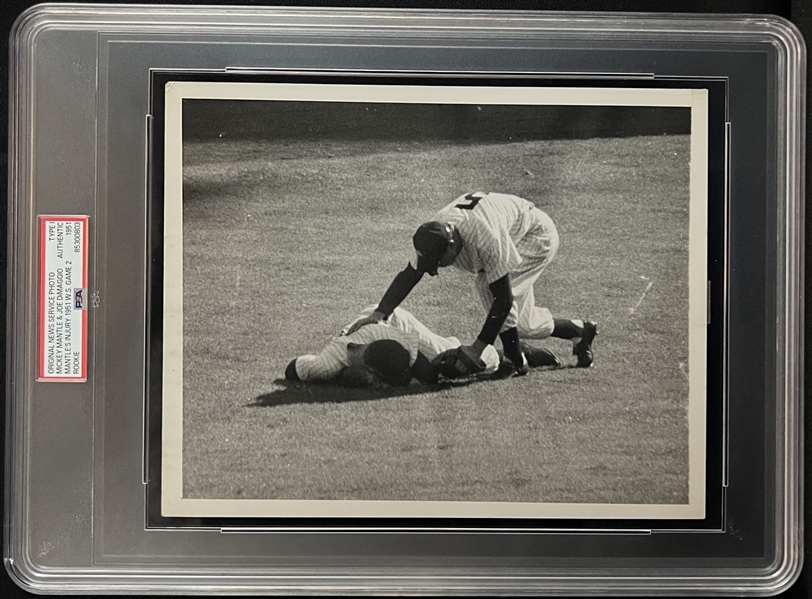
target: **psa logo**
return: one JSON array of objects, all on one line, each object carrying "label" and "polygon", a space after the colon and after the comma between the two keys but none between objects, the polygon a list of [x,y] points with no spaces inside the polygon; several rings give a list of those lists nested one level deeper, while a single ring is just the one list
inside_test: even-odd
[{"label": "psa logo", "polygon": [[74,305],[75,309],[80,310],[86,309],[86,298],[87,290],[84,288],[74,288]]}]

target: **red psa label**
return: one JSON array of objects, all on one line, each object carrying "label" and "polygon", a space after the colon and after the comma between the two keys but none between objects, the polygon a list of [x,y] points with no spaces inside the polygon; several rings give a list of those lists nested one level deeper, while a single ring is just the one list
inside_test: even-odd
[{"label": "red psa label", "polygon": [[88,294],[88,245],[89,216],[39,216],[40,251],[39,266],[39,331],[38,380],[46,382],[83,382],[87,380],[87,339],[89,299]]}]

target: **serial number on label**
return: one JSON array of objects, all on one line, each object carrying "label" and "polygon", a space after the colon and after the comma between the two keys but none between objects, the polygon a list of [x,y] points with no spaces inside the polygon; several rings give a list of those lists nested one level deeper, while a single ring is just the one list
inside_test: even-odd
[{"label": "serial number on label", "polygon": [[40,220],[40,326],[38,380],[79,382],[87,380],[87,237],[89,218],[82,216],[42,216]]}]

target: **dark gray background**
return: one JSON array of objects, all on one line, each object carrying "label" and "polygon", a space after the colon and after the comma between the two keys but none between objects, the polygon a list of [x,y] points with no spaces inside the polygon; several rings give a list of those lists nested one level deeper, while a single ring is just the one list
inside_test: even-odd
[{"label": "dark gray background", "polygon": [[[801,30],[807,39],[812,38],[812,30],[809,15],[812,10],[800,1],[719,0],[714,2],[657,0],[647,1],[633,1],[611,0],[588,2],[539,1],[533,2],[308,2],[291,1],[285,2],[223,2],[219,4],[253,4],[270,5],[277,4],[292,5],[378,7],[390,6],[409,7],[521,9],[544,10],[610,10],[652,12],[712,12],[735,13],[766,13],[780,15],[793,21]],[[2,12],[2,39],[7,39],[11,24],[16,16],[26,8],[35,4],[29,0],[6,0]],[[8,60],[7,45],[1,45],[0,61],[3,65],[3,86],[0,92],[3,114],[8,114]],[[812,595],[808,574],[803,574],[801,580],[790,590],[785,593],[785,597],[807,597]],[[28,596],[14,585],[4,570],[0,592],[5,597],[15,597]],[[7,119],[2,119],[2,171],[5,179],[7,164]],[[5,269],[5,244],[2,244],[2,262],[0,266]],[[806,557],[810,557],[810,544],[807,532]],[[807,418],[807,439],[812,438]],[[2,230],[5,231],[5,212],[3,212]],[[3,312],[2,327],[5,332],[5,312]],[[5,304],[6,293],[4,285],[2,296]],[[193,4],[214,4],[211,2],[196,2]],[[146,0],[142,4],[155,4]],[[181,1],[176,4],[189,4]],[[5,195],[7,186],[3,185]]]},{"label": "dark gray background", "polygon": [[[401,105],[380,104],[371,109],[367,104],[347,103],[331,103],[330,117],[326,117],[319,105],[290,102],[230,101],[197,102],[193,100],[184,102],[183,138],[190,141],[215,140],[223,135],[239,139],[315,140],[368,139],[404,140],[417,139],[426,141],[452,139],[470,142],[487,142],[629,136],[690,134],[689,109],[652,107],[601,106],[587,108],[579,106],[550,106],[540,110],[535,106],[507,106],[412,105],[405,108]],[[502,119],[511,123],[510,127],[491,125]]]}]

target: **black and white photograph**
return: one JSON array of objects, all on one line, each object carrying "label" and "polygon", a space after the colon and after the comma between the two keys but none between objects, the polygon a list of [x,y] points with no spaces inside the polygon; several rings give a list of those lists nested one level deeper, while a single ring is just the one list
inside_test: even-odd
[{"label": "black and white photograph", "polygon": [[708,93],[703,89],[649,86],[582,86],[528,81],[506,85],[476,85],[460,81],[401,84],[342,82],[173,81],[166,85],[163,180],[162,516],[176,517],[697,519],[705,515],[708,276]]}]

